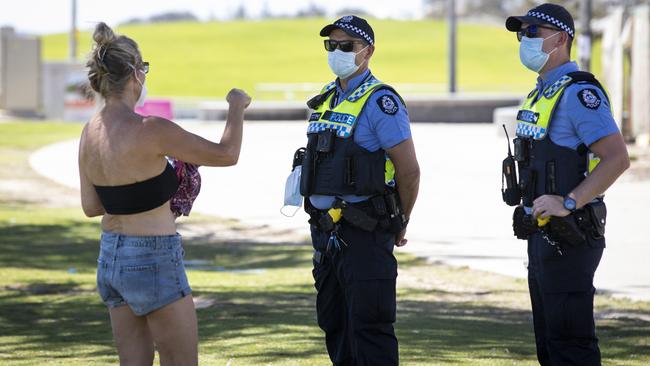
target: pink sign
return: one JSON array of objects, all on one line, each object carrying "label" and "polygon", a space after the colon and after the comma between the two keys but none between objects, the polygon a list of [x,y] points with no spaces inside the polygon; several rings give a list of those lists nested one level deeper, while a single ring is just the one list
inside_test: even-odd
[{"label": "pink sign", "polygon": [[172,104],[170,100],[164,99],[147,99],[142,107],[136,107],[135,112],[141,115],[146,116],[155,116],[165,118],[171,120],[173,117]]}]

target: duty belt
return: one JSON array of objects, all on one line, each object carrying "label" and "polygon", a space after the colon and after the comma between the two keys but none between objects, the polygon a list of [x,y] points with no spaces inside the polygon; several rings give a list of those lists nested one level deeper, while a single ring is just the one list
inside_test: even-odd
[{"label": "duty belt", "polygon": [[365,201],[353,203],[336,198],[332,208],[328,210],[320,210],[315,208],[310,205],[306,206],[306,210],[310,217],[309,223],[315,225],[323,232],[331,232],[341,219],[353,226],[365,231],[371,232],[379,228],[384,230],[391,231],[393,218],[405,222],[400,206],[390,194],[385,196],[375,196]]}]

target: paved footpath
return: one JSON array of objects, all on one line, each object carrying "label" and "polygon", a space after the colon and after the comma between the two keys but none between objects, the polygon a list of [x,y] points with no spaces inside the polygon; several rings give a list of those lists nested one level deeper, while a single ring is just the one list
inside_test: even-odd
[{"label": "paved footpath", "polygon": [[[525,278],[526,247],[524,242],[512,237],[511,222],[512,209],[501,202],[501,186],[500,165],[506,151],[506,138],[498,136],[496,127],[490,124],[413,124],[412,129],[422,173],[420,194],[409,226],[407,247],[398,249],[436,261]],[[284,183],[290,171],[294,150],[305,143],[304,124],[297,122],[247,122],[245,126],[244,143],[239,163],[236,167],[220,168],[201,168],[203,180],[202,190],[193,210],[198,212],[237,219],[254,225],[265,224],[280,228],[294,229],[307,235],[306,216],[301,209],[292,219],[282,216],[279,211],[283,201]],[[635,299],[650,300],[650,234],[647,210],[650,206],[650,181],[638,181],[626,173],[607,194],[609,216],[607,231],[608,245],[596,276],[596,285],[599,290]],[[33,154],[30,164],[42,175],[67,186],[78,187],[77,154],[78,141],[67,141],[46,147]],[[184,127],[207,138],[219,139],[224,123],[183,122]]]}]

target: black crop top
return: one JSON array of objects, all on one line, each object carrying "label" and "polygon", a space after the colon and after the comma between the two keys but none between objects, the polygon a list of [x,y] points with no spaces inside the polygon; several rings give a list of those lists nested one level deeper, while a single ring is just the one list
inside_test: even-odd
[{"label": "black crop top", "polygon": [[165,170],[159,175],[143,181],[130,184],[115,186],[101,186],[93,185],[104,207],[105,211],[109,214],[119,215],[141,213],[159,207],[172,198],[178,189],[179,183],[174,168],[170,164],[166,164]]}]

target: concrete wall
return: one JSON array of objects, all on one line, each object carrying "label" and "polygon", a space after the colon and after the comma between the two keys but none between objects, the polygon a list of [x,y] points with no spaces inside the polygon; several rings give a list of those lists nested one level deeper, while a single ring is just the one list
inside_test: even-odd
[{"label": "concrete wall", "polygon": [[85,121],[89,119],[96,110],[96,103],[92,101],[87,100],[85,93],[87,89],[87,71],[84,64],[80,62],[49,62],[44,64],[42,68],[43,78],[42,82],[43,100],[43,112],[46,118],[51,119],[61,119],[71,121]]},{"label": "concrete wall", "polygon": [[521,96],[508,95],[500,96],[478,95],[464,95],[456,96],[452,95],[433,98],[420,99],[420,98],[406,100],[410,118],[412,122],[439,122],[462,123],[490,123],[493,119],[493,113],[496,108],[514,106],[521,104]]},{"label": "concrete wall", "polygon": [[41,81],[41,54],[40,39],[33,37],[18,36],[10,29],[5,28],[0,31],[0,91],[0,108],[6,109],[15,113],[26,115],[35,115],[41,107],[40,85]]}]

